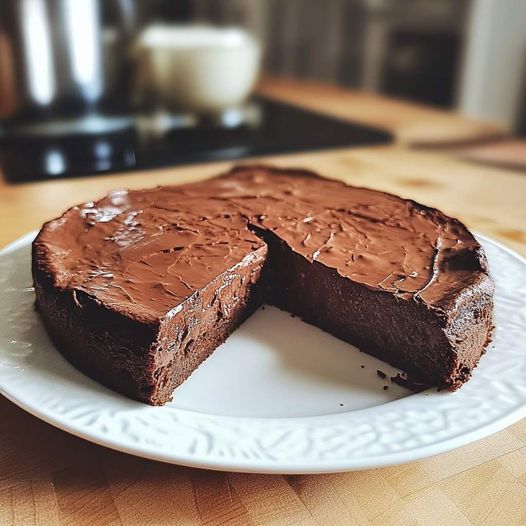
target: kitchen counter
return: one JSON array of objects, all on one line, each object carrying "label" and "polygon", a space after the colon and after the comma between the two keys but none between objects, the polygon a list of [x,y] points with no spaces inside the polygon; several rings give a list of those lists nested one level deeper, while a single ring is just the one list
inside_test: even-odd
[{"label": "kitchen counter", "polygon": [[[167,465],[136,458],[91,444],[43,423],[0,396],[0,524],[269,524],[482,524],[524,524],[526,520],[526,421],[458,450],[413,464],[362,472],[323,475],[281,476],[221,473]],[[486,140],[503,135],[497,128],[424,107],[330,87],[289,81],[265,81],[260,88],[265,94],[331,114],[389,128],[397,138],[395,145],[265,157],[260,160],[281,165],[304,166],[350,183],[392,192],[439,208],[465,222],[473,230],[491,236],[526,256],[526,176],[520,173],[463,162],[454,158],[444,146]],[[14,185],[0,181],[0,247],[40,225],[73,204],[99,196],[114,188],[134,188],[195,180],[216,173],[231,163],[217,163],[180,168]]]}]

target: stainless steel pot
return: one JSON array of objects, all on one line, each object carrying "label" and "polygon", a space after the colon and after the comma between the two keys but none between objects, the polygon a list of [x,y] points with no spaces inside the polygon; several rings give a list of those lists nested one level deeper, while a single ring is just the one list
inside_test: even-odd
[{"label": "stainless steel pot", "polygon": [[[111,0],[104,2],[100,0],[1,0],[0,5],[0,119],[7,123],[33,121],[37,119],[72,117],[99,110],[105,105],[115,112],[128,101],[126,62],[126,32],[122,24],[113,27],[103,26],[102,7],[107,8]],[[116,11],[130,2],[115,0]]]}]

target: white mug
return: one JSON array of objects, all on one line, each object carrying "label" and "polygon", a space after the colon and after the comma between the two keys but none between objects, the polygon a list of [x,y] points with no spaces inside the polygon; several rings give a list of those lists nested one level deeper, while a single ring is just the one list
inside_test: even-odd
[{"label": "white mug", "polygon": [[252,91],[259,71],[261,53],[260,46],[256,39],[246,31],[238,28],[219,28],[201,25],[177,26],[152,25],[144,30],[137,41],[136,54],[138,61],[139,87],[146,91],[153,91],[161,104],[166,108],[173,111],[189,111],[208,114],[218,113],[240,105]]}]

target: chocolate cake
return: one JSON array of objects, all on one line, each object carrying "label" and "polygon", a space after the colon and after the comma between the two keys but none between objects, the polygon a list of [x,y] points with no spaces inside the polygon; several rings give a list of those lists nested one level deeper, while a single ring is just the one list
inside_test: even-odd
[{"label": "chocolate cake", "polygon": [[191,184],[138,191],[116,191],[100,200],[71,208],[60,217],[45,224],[33,244],[33,273],[38,310],[57,348],[78,368],[107,386],[133,398],[155,405],[167,403],[175,389],[263,302],[273,304],[399,368],[420,382],[453,391],[468,380],[489,340],[492,324],[493,284],[481,246],[463,224],[437,210],[382,192],[348,186],[303,170],[290,170],[248,165],[209,180]]}]

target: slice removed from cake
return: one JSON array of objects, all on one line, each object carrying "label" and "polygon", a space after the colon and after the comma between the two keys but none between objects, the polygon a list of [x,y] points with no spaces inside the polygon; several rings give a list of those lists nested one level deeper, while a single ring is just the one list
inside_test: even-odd
[{"label": "slice removed from cake", "polygon": [[45,325],[60,351],[81,370],[106,385],[133,398],[155,405],[166,403],[174,390],[262,302],[272,303],[406,371],[418,381],[452,391],[467,381],[489,341],[492,325],[493,285],[482,248],[463,224],[437,210],[382,192],[353,187],[300,170],[245,165],[213,179],[196,183],[138,191],[117,191],[94,203],[84,203],[45,225],[33,243],[33,272],[38,308]]}]

